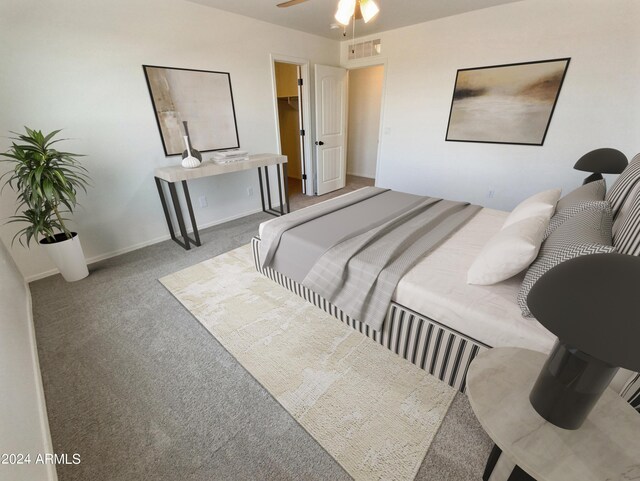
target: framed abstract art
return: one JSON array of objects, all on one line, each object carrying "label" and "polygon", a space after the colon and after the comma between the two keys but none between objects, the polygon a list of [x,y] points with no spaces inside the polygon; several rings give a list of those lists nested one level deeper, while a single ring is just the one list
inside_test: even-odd
[{"label": "framed abstract art", "polygon": [[239,142],[230,74],[222,72],[143,65],[145,75],[164,149],[166,156],[182,154],[185,145],[183,141],[184,131],[183,122],[187,121],[191,143],[191,147],[201,152],[238,148]]},{"label": "framed abstract art", "polygon": [[571,58],[557,59],[463,69],[457,71],[446,137],[446,141],[497,143],[531,145],[543,145],[566,73]]}]

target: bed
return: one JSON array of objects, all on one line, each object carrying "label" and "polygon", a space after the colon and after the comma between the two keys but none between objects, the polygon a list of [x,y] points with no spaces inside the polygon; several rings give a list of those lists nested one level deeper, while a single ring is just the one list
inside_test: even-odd
[{"label": "bed", "polygon": [[[524,273],[491,285],[471,285],[467,283],[467,273],[470,267],[489,239],[501,230],[509,212],[480,207],[469,219],[406,272],[399,281],[388,306],[382,327],[378,330],[348,315],[323,297],[304,285],[295,265],[297,261],[284,255],[277,256],[268,263],[263,262],[264,250],[260,243],[266,227],[277,218],[261,224],[258,235],[252,241],[255,266],[258,271],[284,287],[297,294],[358,331],[464,393],[467,370],[472,360],[482,351],[491,347],[514,346],[549,352],[557,338],[534,319],[523,317],[520,306],[515,301],[522,284]],[[284,253],[297,242],[302,242],[306,250],[325,251],[327,246],[312,239],[296,240],[294,235],[282,242],[281,248]],[[330,224],[335,232],[340,230],[340,219],[325,220],[325,231]],[[637,155],[629,166],[636,166],[640,177],[640,159]],[[627,193],[626,197],[640,197],[636,190]],[[627,210],[632,202],[625,198],[626,203]],[[629,391],[634,389],[627,383],[625,389]],[[349,193],[342,197],[347,198],[357,193]]]}]

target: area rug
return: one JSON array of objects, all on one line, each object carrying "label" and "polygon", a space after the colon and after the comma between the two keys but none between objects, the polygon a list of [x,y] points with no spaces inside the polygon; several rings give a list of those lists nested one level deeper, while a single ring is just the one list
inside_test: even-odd
[{"label": "area rug", "polygon": [[258,273],[253,266],[250,246],[245,246],[160,279],[162,283],[278,402],[283,406],[355,480],[413,480],[455,396],[454,389]]}]

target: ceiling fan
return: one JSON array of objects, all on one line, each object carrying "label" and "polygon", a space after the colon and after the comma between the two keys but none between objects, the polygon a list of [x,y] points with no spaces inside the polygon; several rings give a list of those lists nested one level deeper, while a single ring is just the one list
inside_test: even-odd
[{"label": "ceiling fan", "polygon": [[[335,16],[336,20],[341,24],[345,26],[348,25],[352,17],[356,19],[363,19],[366,24],[368,22],[379,13],[379,8],[374,0],[339,0],[338,7]],[[277,7],[284,8],[294,6],[305,2],[309,0],[290,0],[276,5]]]}]

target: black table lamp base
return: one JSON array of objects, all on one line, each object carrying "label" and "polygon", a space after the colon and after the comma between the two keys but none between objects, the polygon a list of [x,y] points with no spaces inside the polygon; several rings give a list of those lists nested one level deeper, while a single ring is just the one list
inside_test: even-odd
[{"label": "black table lamp base", "polygon": [[529,397],[531,403],[535,410],[545,419],[556,426],[566,429],[574,430],[580,427],[616,373],[618,368],[597,359],[579,350],[557,341],[542,369]]},{"label": "black table lamp base", "polygon": [[592,173],[592,174],[586,177],[583,181],[583,185],[585,185],[591,182],[592,182],[603,179],[603,178],[602,174],[598,173]]}]

